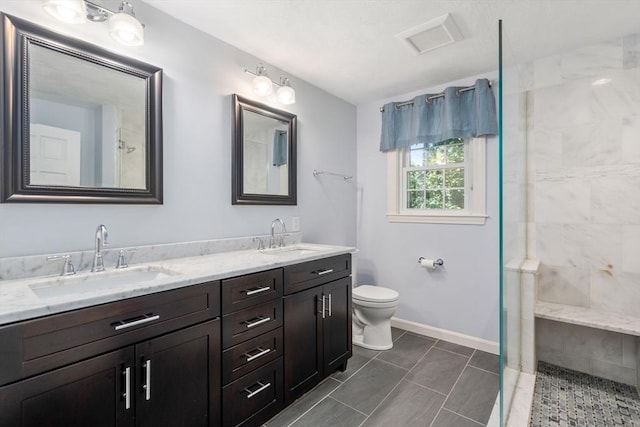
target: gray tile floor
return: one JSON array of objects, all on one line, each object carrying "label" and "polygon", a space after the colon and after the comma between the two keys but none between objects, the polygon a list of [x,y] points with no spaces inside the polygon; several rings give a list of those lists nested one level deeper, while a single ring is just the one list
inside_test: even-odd
[{"label": "gray tile floor", "polygon": [[394,348],[387,351],[373,351],[354,346],[353,357],[349,360],[347,371],[335,373],[268,422],[267,427],[372,426],[476,427],[486,425],[490,416],[499,389],[498,366],[498,356],[448,342],[414,334],[393,327]]}]

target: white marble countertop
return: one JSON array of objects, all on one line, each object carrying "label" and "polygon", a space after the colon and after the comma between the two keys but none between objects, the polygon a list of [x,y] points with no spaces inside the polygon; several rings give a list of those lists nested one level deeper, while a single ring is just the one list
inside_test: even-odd
[{"label": "white marble countertop", "polygon": [[580,307],[537,301],[535,307],[535,316],[541,318],[579,325],[589,327],[627,334],[640,336],[640,317],[631,316],[614,313],[606,312]]},{"label": "white marble countertop", "polygon": [[[112,268],[100,273],[81,272],[76,275],[63,278],[56,276],[36,277],[21,279],[0,281],[0,325],[90,306],[188,286],[214,280],[222,279],[337,255],[353,252],[356,248],[302,243],[298,243],[283,249],[308,249],[300,251],[293,250],[281,252],[268,249],[263,251],[251,250],[236,251],[184,258],[170,259],[131,266],[127,269],[116,270]],[[143,275],[156,270],[159,274],[151,280],[124,282],[118,279],[118,275],[134,277],[138,271]],[[69,286],[69,291],[59,292],[53,288],[53,296],[38,296],[33,290]],[[101,274],[105,278],[115,278],[107,285],[99,284],[92,290],[90,281],[99,281]]]}]

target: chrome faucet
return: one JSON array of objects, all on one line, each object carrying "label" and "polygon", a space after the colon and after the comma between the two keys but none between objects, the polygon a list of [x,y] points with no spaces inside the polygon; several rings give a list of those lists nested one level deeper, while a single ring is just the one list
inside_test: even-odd
[{"label": "chrome faucet", "polygon": [[276,219],[272,221],[271,228],[271,234],[270,239],[269,248],[276,248],[274,232],[275,226],[279,221],[280,225],[281,223],[282,233],[280,236],[279,242],[278,246],[282,247],[285,246],[284,242],[284,238],[283,234],[288,232],[286,230],[285,224],[281,219],[277,218]]},{"label": "chrome faucet", "polygon": [[104,266],[102,250],[104,246],[108,245],[108,232],[106,226],[102,224],[99,224],[96,230],[95,237],[95,250],[91,272],[99,272],[105,270]]}]

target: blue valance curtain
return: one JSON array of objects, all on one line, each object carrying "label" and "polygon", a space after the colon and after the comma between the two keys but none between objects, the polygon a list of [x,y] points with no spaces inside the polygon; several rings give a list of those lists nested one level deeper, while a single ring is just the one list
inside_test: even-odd
[{"label": "blue valance curtain", "polygon": [[495,99],[487,79],[477,79],[472,90],[462,87],[449,87],[441,94],[426,94],[415,97],[412,101],[398,102],[392,102],[384,105],[382,115],[382,125],[380,151],[387,151],[404,148],[416,143],[436,143],[453,138],[465,138],[497,134],[497,125]]}]

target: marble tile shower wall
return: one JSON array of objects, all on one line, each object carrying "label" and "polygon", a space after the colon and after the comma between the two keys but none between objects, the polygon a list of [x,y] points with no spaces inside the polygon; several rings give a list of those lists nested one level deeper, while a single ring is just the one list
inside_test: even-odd
[{"label": "marble tile shower wall", "polygon": [[[528,254],[541,262],[537,298],[542,301],[571,305],[637,316],[640,305],[640,167],[640,34],[633,34],[536,61],[521,69],[527,95],[528,186]],[[538,358],[559,365],[635,385],[638,351],[635,340],[624,335],[539,320],[536,324]],[[606,355],[597,349],[608,348]]]},{"label": "marble tile shower wall", "polygon": [[529,173],[529,201],[530,245],[542,265],[538,298],[545,301],[637,315],[640,304],[640,177],[640,33],[590,46],[535,62],[529,68],[528,139],[532,155]]}]

